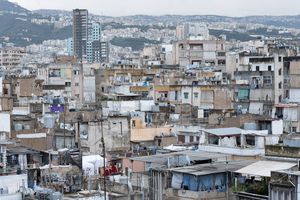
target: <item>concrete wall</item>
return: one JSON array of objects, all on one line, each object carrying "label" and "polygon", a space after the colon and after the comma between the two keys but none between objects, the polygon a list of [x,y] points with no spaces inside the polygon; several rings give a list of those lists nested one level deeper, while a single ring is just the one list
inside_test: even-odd
[{"label": "concrete wall", "polygon": [[206,199],[210,199],[214,200],[221,199],[225,199],[226,197],[226,193],[224,192],[214,192],[216,191],[207,192],[201,191],[197,192],[185,190],[178,190],[170,188],[166,190],[166,199],[169,200],[191,200]]},{"label": "concrete wall", "polygon": [[292,103],[300,103],[300,89],[290,89],[290,95],[289,102]]},{"label": "concrete wall", "polygon": [[0,124],[1,124],[0,128],[0,132],[9,132],[10,134],[11,130],[11,125],[10,114],[8,113],[0,113]]},{"label": "concrete wall", "polygon": [[84,87],[83,74],[83,70],[82,65],[76,65],[78,66],[73,66],[71,86],[72,88],[72,97],[76,99],[80,105],[79,107],[81,107],[82,101],[83,103]]},{"label": "concrete wall", "polygon": [[251,66],[251,71],[256,71],[256,67],[258,66],[259,67],[259,71],[269,71],[268,68],[268,66],[271,66],[271,71],[274,71],[274,64],[273,62],[271,63],[259,62],[261,63],[253,63]]},{"label": "concrete wall", "polygon": [[133,141],[153,141],[156,135],[157,136],[161,136],[162,132],[165,136],[170,135],[171,128],[169,127],[159,127],[157,128],[139,128],[131,129],[131,133],[130,140]]},{"label": "concrete wall", "polygon": [[[19,175],[14,175],[0,176],[0,188],[8,187],[8,192],[9,194],[13,194],[17,192],[22,185],[23,187],[23,182],[26,189],[27,187],[27,174],[23,174]],[[0,194],[0,199],[2,199],[1,196]]]},{"label": "concrete wall", "polygon": [[252,89],[254,90],[250,90],[250,100],[253,101],[264,101],[268,99],[268,101],[273,101],[274,99],[274,90],[272,89]]},{"label": "concrete wall", "polygon": [[132,161],[128,159],[130,158],[123,158],[122,163],[122,168],[124,172],[126,168],[133,170],[131,171],[134,172],[144,172],[145,170],[145,162],[139,161]]},{"label": "concrete wall", "polygon": [[22,194],[21,193],[17,193],[15,194],[1,195],[0,193],[0,199],[3,200],[22,200]]},{"label": "concrete wall", "polygon": [[[184,104],[190,104],[196,106],[200,106],[201,100],[200,102],[201,97],[200,99],[201,93],[201,89],[198,87],[182,87],[181,96],[182,101],[180,101]],[[185,93],[188,93],[188,98],[185,98]]]},{"label": "concrete wall", "polygon": [[275,104],[282,103],[278,100],[280,100],[279,96],[281,96],[283,100],[284,96],[284,91],[283,87],[279,88],[279,83],[282,83],[283,86],[284,81],[284,77],[282,74],[280,77],[279,72],[279,70],[283,71],[283,56],[279,55],[275,55],[274,58],[275,62],[274,79],[274,102]]},{"label": "concrete wall", "polygon": [[221,89],[215,89],[214,92],[214,109],[232,109],[233,107],[232,105],[233,95],[232,91],[227,90],[229,89],[224,89],[225,88]]},{"label": "concrete wall", "polygon": [[83,85],[84,89],[84,102],[91,103],[95,103],[96,99],[95,101],[95,95],[96,91],[95,86],[95,77],[93,76],[86,76],[88,77],[84,77],[84,81]]},{"label": "concrete wall", "polygon": [[[129,148],[129,132],[128,121],[126,117],[111,117],[107,119],[109,120],[104,121],[103,124],[103,133],[106,150],[109,151],[116,149],[123,148]],[[99,122],[89,122],[88,125],[88,138],[86,139],[81,139],[81,146],[88,148],[91,153],[93,153],[97,154],[102,153],[102,146],[101,139],[102,135],[101,130],[101,123]],[[121,123],[119,122],[122,122],[122,136],[121,133]]]},{"label": "concrete wall", "polygon": [[283,122],[282,120],[278,120],[276,121],[272,121],[272,134],[275,135],[282,135],[283,133]]},{"label": "concrete wall", "polygon": [[205,90],[203,91],[202,89],[201,94],[201,103],[200,108],[205,109],[213,109],[214,107],[214,91],[212,90]]},{"label": "concrete wall", "polygon": [[284,108],[283,113],[283,117],[285,118],[282,118],[286,121],[294,121],[294,122],[298,121],[298,107],[290,107],[288,108]]},{"label": "concrete wall", "polygon": [[287,157],[292,158],[300,158],[300,148],[298,147],[292,147],[276,145],[267,145],[265,146],[266,156]]},{"label": "concrete wall", "polygon": [[214,145],[199,145],[198,149],[201,151],[211,152],[220,153],[228,154],[233,155],[250,156],[259,155],[263,155],[265,154],[265,150],[263,149],[258,149],[252,148],[246,149],[236,148],[226,147],[222,147]]},{"label": "concrete wall", "polygon": [[138,110],[140,110],[140,106],[139,101],[108,101],[107,104],[108,108],[109,106],[109,111],[114,112],[120,112],[118,113],[126,115],[130,112],[134,112]]}]

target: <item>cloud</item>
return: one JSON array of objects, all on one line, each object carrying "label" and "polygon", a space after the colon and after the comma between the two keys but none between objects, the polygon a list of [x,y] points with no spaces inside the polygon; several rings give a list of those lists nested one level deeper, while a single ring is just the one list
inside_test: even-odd
[{"label": "cloud", "polygon": [[300,0],[245,0],[10,0],[18,3],[22,6],[31,10],[40,9],[58,9],[71,10],[75,8],[87,8],[91,13],[116,16],[120,16],[138,14],[160,15],[167,14],[182,14],[180,15],[197,14],[201,15],[208,14],[235,16],[258,15],[293,15],[300,14],[299,8],[300,4]]}]

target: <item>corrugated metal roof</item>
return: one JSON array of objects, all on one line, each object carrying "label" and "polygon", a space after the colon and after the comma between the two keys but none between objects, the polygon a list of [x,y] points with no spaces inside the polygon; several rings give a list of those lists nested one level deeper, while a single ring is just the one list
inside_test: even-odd
[{"label": "corrugated metal roof", "polygon": [[242,129],[234,127],[230,127],[232,128],[223,128],[211,129],[207,129],[203,131],[206,132],[207,132],[207,133],[219,136],[237,135],[240,135],[242,131]]},{"label": "corrugated metal roof", "polygon": [[285,162],[267,161],[259,161],[257,162],[252,164],[248,166],[235,171],[236,173],[254,175],[254,176],[271,177],[271,171],[276,171],[289,169],[297,165],[296,163]]},{"label": "corrugated metal roof", "polygon": [[210,174],[222,173],[227,171],[231,171],[231,172],[246,166],[254,162],[252,161],[245,160],[241,161],[228,161],[227,165],[226,162],[213,162],[215,163],[197,165],[185,167],[176,168],[170,169],[170,171],[178,173],[189,174],[197,176],[200,176]]}]

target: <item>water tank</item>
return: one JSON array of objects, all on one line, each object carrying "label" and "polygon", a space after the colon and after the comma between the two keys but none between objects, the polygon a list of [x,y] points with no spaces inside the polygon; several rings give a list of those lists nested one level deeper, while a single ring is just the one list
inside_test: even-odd
[{"label": "water tank", "polygon": [[14,124],[14,130],[18,131],[23,130],[23,125],[21,124]]},{"label": "water tank", "polygon": [[56,117],[53,115],[46,114],[44,117],[44,124],[45,128],[53,128],[55,127],[55,123]]},{"label": "water tank", "polygon": [[255,123],[244,123],[244,129],[247,130],[257,130],[257,124]]},{"label": "water tank", "polygon": [[29,125],[24,125],[24,130],[30,130],[31,128],[31,126]]},{"label": "water tank", "polygon": [[52,200],[62,200],[62,194],[59,192],[54,192],[52,195]]}]

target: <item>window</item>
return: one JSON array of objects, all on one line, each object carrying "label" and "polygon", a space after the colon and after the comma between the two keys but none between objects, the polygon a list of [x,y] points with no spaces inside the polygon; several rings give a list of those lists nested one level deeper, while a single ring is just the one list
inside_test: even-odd
[{"label": "window", "polygon": [[246,138],[246,144],[249,145],[254,146],[255,144],[255,137],[250,135],[247,135]]},{"label": "window", "polygon": [[281,62],[282,61],[282,57],[280,57],[282,56],[278,57],[278,62]]},{"label": "window", "polygon": [[187,99],[189,98],[189,93],[188,92],[184,92],[184,98]]},{"label": "window", "polygon": [[282,89],[282,83],[281,81],[278,85],[279,89]]},{"label": "window", "polygon": [[209,116],[209,110],[204,110],[204,118],[208,118]]},{"label": "window", "polygon": [[238,92],[238,99],[241,100],[249,100],[249,89],[240,89]]},{"label": "window", "polygon": [[71,82],[65,82],[65,86],[67,87],[71,87]]},{"label": "window", "polygon": [[259,66],[256,66],[256,71],[259,71]]},{"label": "window", "polygon": [[263,81],[264,85],[272,85],[272,76],[263,76]]},{"label": "window", "polygon": [[279,69],[278,72],[279,76],[283,75],[282,74],[282,69]]},{"label": "window", "polygon": [[218,65],[225,65],[226,64],[226,60],[218,60]]},{"label": "window", "polygon": [[286,90],[285,93],[285,98],[289,98],[289,90]]},{"label": "window", "polygon": [[79,83],[75,83],[75,86],[79,86]]},{"label": "window", "polygon": [[225,52],[218,52],[218,56],[223,57],[225,57]]},{"label": "window", "polygon": [[268,67],[268,71],[272,71],[272,66],[270,64]]},{"label": "window", "polygon": [[190,136],[190,142],[194,142],[194,136]]},{"label": "window", "polygon": [[293,133],[297,132],[297,127],[292,127],[292,131]]},{"label": "window", "polygon": [[198,98],[199,97],[199,93],[197,92],[194,93],[194,98]]},{"label": "window", "polygon": [[282,95],[280,95],[278,99],[281,104],[282,101]]},{"label": "window", "polygon": [[179,144],[185,143],[185,136],[183,135],[178,135],[178,140]]},{"label": "window", "polygon": [[79,70],[75,70],[73,71],[74,75],[79,75]]},{"label": "window", "polygon": [[8,89],[7,88],[3,88],[3,93],[4,95],[8,95]]}]

